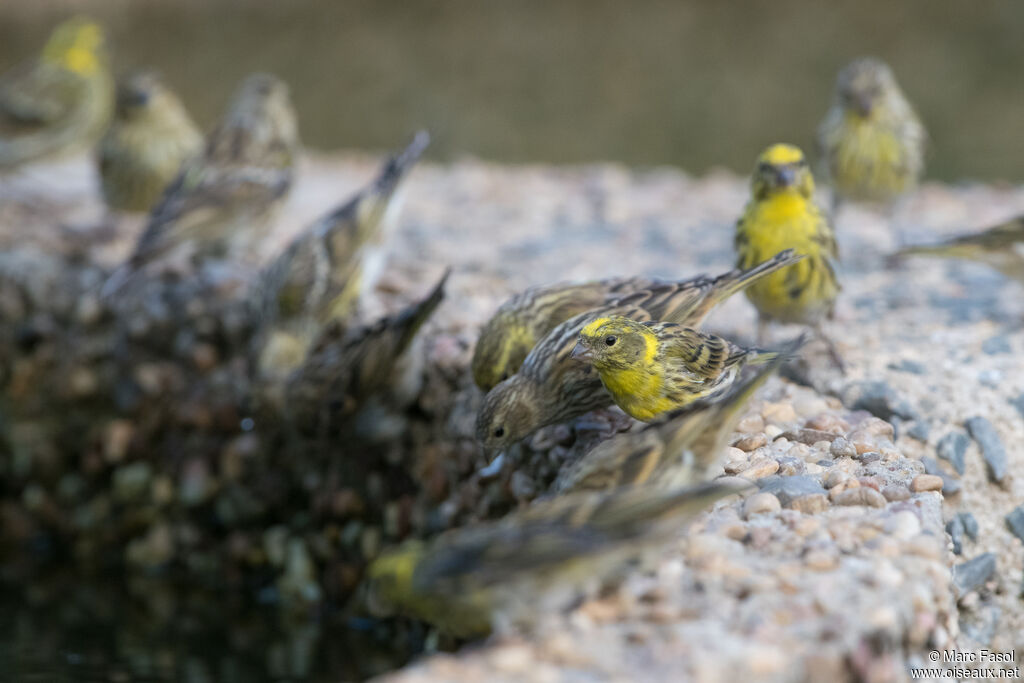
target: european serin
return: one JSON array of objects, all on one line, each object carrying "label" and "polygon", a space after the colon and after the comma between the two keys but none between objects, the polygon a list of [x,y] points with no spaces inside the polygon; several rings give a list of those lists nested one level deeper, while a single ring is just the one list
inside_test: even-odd
[{"label": "european serin", "polygon": [[552,489],[561,493],[585,490],[606,490],[625,485],[654,485],[660,488],[691,485],[706,480],[712,467],[720,458],[748,401],[781,364],[787,355],[798,350],[801,340],[788,348],[786,354],[779,354],[747,379],[735,383],[726,393],[698,400],[683,408],[673,411],[641,429],[622,433],[602,442],[574,463],[561,469]]},{"label": "european serin", "polygon": [[127,263],[104,284],[103,296],[114,294],[142,268],[178,249],[188,247],[202,254],[235,254],[249,250],[259,242],[292,185],[298,146],[297,124],[287,85],[275,77],[265,74],[254,74],[245,79],[234,96],[226,114],[208,137],[202,154],[186,163],[151,213],[149,222]]},{"label": "european serin", "polygon": [[397,207],[395,196],[400,184],[429,142],[429,136],[422,131],[403,152],[388,160],[374,181],[344,204],[322,217],[300,235],[267,269],[260,282],[259,301],[260,332],[255,340],[260,357],[258,364],[262,375],[269,376],[288,372],[301,363],[317,332],[333,322],[343,320],[351,311],[362,289],[372,287],[375,282],[366,280],[378,269],[369,262],[380,259],[365,252],[378,250]]},{"label": "european serin", "polygon": [[635,487],[606,492],[581,492],[539,501],[498,521],[452,530],[429,542],[411,541],[380,555],[367,569],[363,590],[366,606],[378,617],[399,613],[423,619],[456,637],[473,638],[487,635],[495,626],[498,630],[535,623],[540,616],[569,607],[586,588],[605,582],[646,548],[654,548],[681,532],[681,527],[718,499],[736,490],[726,485],[711,483],[690,488],[663,490]]},{"label": "european serin", "polygon": [[471,368],[475,382],[483,391],[488,391],[518,371],[523,361],[539,340],[558,325],[571,317],[609,303],[627,294],[645,289],[655,284],[654,280],[647,278],[618,278],[575,284],[559,284],[529,289],[514,296],[501,305],[483,327],[475,345]]},{"label": "european serin", "polygon": [[557,326],[536,344],[524,361],[518,373],[495,386],[485,397],[477,419],[477,438],[487,450],[504,449],[544,426],[565,421],[596,409],[611,406],[612,398],[603,388],[600,379],[590,366],[569,358],[580,331],[595,318],[619,315],[640,321],[655,319],[697,326],[715,306],[729,296],[777,270],[798,261],[801,257],[789,251],[772,255],[767,261],[745,270],[733,270],[717,278],[699,277],[688,281],[656,283],[645,289],[614,300],[607,304],[573,317]]},{"label": "european serin", "polygon": [[839,197],[856,200],[889,201],[915,188],[923,172],[926,133],[914,110],[902,92],[889,66],[876,58],[861,58],[850,63],[839,73],[832,106],[819,128],[818,141],[825,168]]},{"label": "european serin", "polygon": [[893,256],[897,258],[910,255],[930,255],[978,261],[998,270],[1008,277],[1024,283],[1024,214],[979,233],[959,236],[938,244],[913,246],[902,249]]},{"label": "european serin", "polygon": [[110,72],[106,41],[103,29],[91,19],[76,17],[66,21],[55,28],[38,58],[0,76],[0,170],[8,169],[38,158],[78,151],[93,144],[108,122],[113,104],[113,80]]},{"label": "european serin", "polygon": [[840,289],[837,277],[838,248],[829,218],[813,199],[814,181],[803,152],[793,145],[777,144],[766,149],[759,157],[752,179],[752,197],[737,225],[735,241],[739,268],[750,267],[782,249],[791,249],[806,257],[802,261],[762,279],[746,289],[746,295],[759,312],[759,338],[764,341],[767,323],[772,320],[811,325],[828,344],[833,360],[841,367],[838,355],[822,330],[824,319],[831,318]]},{"label": "european serin", "polygon": [[703,397],[719,393],[727,389],[744,366],[751,363],[760,364],[775,358],[779,354],[743,348],[721,337],[701,332],[679,324],[662,322],[638,322],[622,316],[604,316],[592,320],[581,331],[570,358],[590,364],[596,369],[603,385],[619,407],[634,419],[649,422],[669,411],[682,408]]},{"label": "european serin", "polygon": [[444,287],[450,272],[448,269],[427,297],[394,315],[385,317],[372,324],[354,329],[346,329],[337,325],[328,327],[316,342],[302,366],[289,377],[284,387],[284,400],[279,406],[298,426],[324,425],[353,414],[366,398],[388,386],[394,369],[420,329],[433,313],[444,298]]},{"label": "european serin", "polygon": [[118,84],[114,118],[98,145],[97,158],[103,196],[109,210],[128,212],[146,212],[151,209],[164,190],[175,177],[184,162],[198,153],[202,146],[202,136],[176,95],[153,72],[140,72],[127,77]]}]

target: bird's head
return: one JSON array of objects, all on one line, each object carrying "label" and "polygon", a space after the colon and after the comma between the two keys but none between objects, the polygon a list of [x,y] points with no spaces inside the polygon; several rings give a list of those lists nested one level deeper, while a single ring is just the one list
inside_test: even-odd
[{"label": "bird's head", "polygon": [[43,61],[56,65],[83,76],[90,76],[105,68],[106,60],[106,40],[104,31],[98,23],[88,18],[79,16],[66,20],[54,29],[43,50],[42,57]]},{"label": "bird's head", "polygon": [[885,108],[885,103],[888,98],[899,95],[899,89],[891,68],[884,62],[876,58],[864,57],[853,61],[841,70],[837,78],[836,95],[838,101],[845,111],[859,118],[870,119],[877,115],[879,111]]},{"label": "bird's head", "polygon": [[412,582],[417,563],[422,555],[423,545],[421,541],[408,541],[398,547],[384,552],[368,565],[360,590],[360,601],[371,615],[378,617],[386,617],[394,615],[400,605],[413,597]]},{"label": "bird's head", "polygon": [[514,375],[497,385],[487,393],[477,418],[476,431],[477,439],[489,453],[495,453],[508,448],[527,436],[536,428],[538,404],[534,397],[533,385],[520,375]]},{"label": "bird's head", "polygon": [[796,192],[809,199],[814,191],[814,180],[807,161],[802,151],[796,146],[779,143],[771,146],[764,150],[758,158],[752,179],[753,196],[759,200],[777,194]]},{"label": "bird's head", "polygon": [[239,146],[234,140],[247,140],[246,149],[239,152],[243,155],[247,154],[263,155],[272,150],[280,150],[290,157],[298,144],[298,124],[288,85],[277,77],[264,73],[254,73],[244,79],[232,98],[227,115],[223,123],[225,144],[231,146]]},{"label": "bird's head", "polygon": [[591,362],[597,370],[631,368],[640,363],[652,360],[657,351],[657,339],[652,330],[644,324],[621,316],[596,318],[582,329],[571,355],[576,360]]}]

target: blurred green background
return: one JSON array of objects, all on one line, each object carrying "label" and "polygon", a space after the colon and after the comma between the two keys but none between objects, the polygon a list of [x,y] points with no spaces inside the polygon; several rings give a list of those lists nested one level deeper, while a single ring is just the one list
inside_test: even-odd
[{"label": "blurred green background", "polygon": [[827,108],[836,69],[853,57],[872,53],[889,61],[932,135],[928,176],[949,180],[966,178],[1024,180],[1024,0],[866,0],[838,3],[781,0],[746,2],[580,0],[5,0],[0,3],[0,68],[37,51],[54,22],[74,11],[93,14],[110,27],[119,69],[153,65],[181,92],[199,121],[209,125],[239,78],[256,68],[276,72],[291,83],[300,112],[304,142],[315,148],[391,148],[419,126],[435,134],[434,159],[469,154],[500,161],[579,162],[613,159],[635,165],[673,164],[697,173],[721,164],[745,173],[762,146],[782,139],[810,147],[816,125]]}]

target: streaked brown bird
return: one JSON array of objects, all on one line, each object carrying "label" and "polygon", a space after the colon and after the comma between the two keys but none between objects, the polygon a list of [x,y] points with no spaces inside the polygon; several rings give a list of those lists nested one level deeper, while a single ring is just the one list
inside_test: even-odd
[{"label": "streaked brown bird", "polygon": [[154,72],[139,72],[126,77],[118,85],[114,118],[98,145],[97,158],[103,196],[109,210],[125,212],[146,212],[150,210],[179,171],[185,161],[199,153],[204,139],[179,99]]},{"label": "streaked brown bird", "polygon": [[518,373],[495,386],[485,397],[477,419],[477,437],[485,449],[493,451],[507,448],[544,426],[563,422],[593,410],[610,406],[613,400],[593,368],[570,357],[582,329],[595,318],[617,315],[639,321],[659,320],[697,326],[718,303],[767,275],[800,260],[801,256],[788,249],[749,269],[731,271],[716,278],[700,277],[690,280],[654,284],[647,289],[632,293],[565,321],[540,340],[524,361]]},{"label": "streaked brown bird", "polygon": [[398,362],[409,347],[417,333],[438,307],[444,297],[444,288],[450,272],[449,268],[425,299],[407,307],[397,314],[385,317],[369,325],[353,329],[335,325],[328,328],[316,342],[302,366],[287,378],[278,408],[301,428],[334,424],[356,412],[366,399],[388,386]]},{"label": "streaked brown bird", "polygon": [[93,145],[107,124],[113,107],[114,89],[105,34],[99,24],[85,17],[75,17],[56,26],[39,57],[0,75],[0,172],[37,159],[80,151]]},{"label": "streaked brown bird", "polygon": [[364,603],[376,616],[403,614],[426,620],[455,637],[479,638],[493,631],[529,627],[545,614],[571,607],[588,588],[599,587],[646,550],[655,548],[681,533],[687,524],[716,500],[737,490],[732,486],[708,482],[694,487],[664,490],[633,486],[612,491],[574,493],[540,501],[494,522],[455,529],[428,542],[412,541],[385,552],[368,567],[363,588]]},{"label": "streaked brown bird", "polygon": [[641,429],[622,433],[602,442],[574,463],[562,469],[553,487],[553,491],[561,493],[584,490],[606,490],[628,485],[652,485],[660,488],[692,485],[707,479],[713,466],[718,463],[748,402],[757,391],[780,366],[788,355],[795,353],[804,342],[800,339],[748,378],[737,382],[725,394],[698,400],[685,407],[667,414]]},{"label": "streaked brown bird", "polygon": [[374,181],[342,205],[319,219],[294,240],[263,274],[257,294],[260,330],[255,339],[255,349],[259,358],[257,366],[264,377],[282,376],[301,364],[318,332],[333,323],[342,323],[351,312],[361,292],[373,287],[379,267],[373,263],[383,261],[379,254],[396,216],[401,183],[429,143],[429,136],[421,131],[406,149],[388,160]]},{"label": "streaked brown bird", "polygon": [[902,249],[890,258],[897,261],[905,256],[924,255],[971,260],[984,263],[999,271],[1008,277],[1024,283],[1024,215],[1020,215],[981,232],[958,236],[937,244],[912,246]]},{"label": "streaked brown bird", "polygon": [[128,261],[107,280],[102,293],[105,298],[113,295],[150,263],[186,248],[200,256],[230,256],[237,259],[257,246],[289,192],[294,178],[294,167],[299,145],[296,117],[286,84],[272,75],[254,74],[243,80],[223,118],[207,138],[203,153],[185,165],[152,211],[148,224]]}]

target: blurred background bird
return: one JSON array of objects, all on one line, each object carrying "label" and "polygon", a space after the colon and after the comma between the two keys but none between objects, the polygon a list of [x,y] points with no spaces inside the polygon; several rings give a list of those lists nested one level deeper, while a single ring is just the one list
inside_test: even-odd
[{"label": "blurred background bird", "polygon": [[639,322],[621,316],[595,318],[582,329],[571,357],[579,362],[590,363],[596,369],[604,387],[622,410],[635,419],[648,422],[669,411],[684,407],[699,399],[726,390],[746,364],[767,362],[777,357],[777,353],[743,348],[719,336],[703,333],[680,324],[660,322]]},{"label": "blurred background bird", "polygon": [[299,144],[296,115],[285,83],[271,75],[258,73],[245,78],[234,95],[225,115],[206,139],[203,153],[186,163],[153,210],[148,223],[128,261],[109,278],[102,291],[104,298],[113,295],[147,265],[180,249],[190,251],[197,256],[229,256],[236,262],[245,260],[258,248],[269,226],[292,187]]},{"label": "blurred background bird", "polygon": [[148,212],[177,174],[184,162],[199,153],[204,139],[179,99],[154,72],[137,72],[123,79],[118,84],[114,118],[98,144],[97,157],[102,193],[108,209],[121,212]]},{"label": "blurred background bird", "polygon": [[937,244],[910,246],[902,249],[892,256],[891,260],[897,261],[907,256],[921,255],[963,259],[982,262],[999,271],[1008,277],[1024,283],[1024,215],[1020,215],[981,232],[958,236]]},{"label": "blurred background bird", "polygon": [[842,368],[839,354],[823,330],[824,320],[832,317],[840,288],[837,275],[838,247],[828,216],[813,200],[814,181],[806,159],[799,148],[786,144],[775,144],[764,150],[758,159],[752,178],[752,196],[737,224],[734,246],[738,254],[737,267],[748,268],[783,249],[791,249],[807,258],[759,280],[744,291],[759,313],[759,342],[766,343],[768,321],[810,325],[828,345],[833,361]]},{"label": "blurred background bird", "polygon": [[716,500],[737,490],[729,485],[708,483],[689,488],[664,490],[632,486],[611,491],[574,493],[539,501],[496,522],[455,529],[429,542],[411,541],[382,554],[368,566],[364,581],[364,603],[377,616],[403,614],[420,618],[459,638],[483,637],[492,631],[528,627],[550,613],[570,606],[579,600],[580,594],[608,582],[616,572],[648,548],[658,547],[674,536],[681,535],[682,528]]},{"label": "blurred background bird", "polygon": [[387,161],[375,180],[351,199],[318,220],[295,239],[264,273],[259,284],[258,301],[260,330],[254,341],[259,371],[264,378],[286,375],[301,363],[318,331],[333,323],[342,323],[351,313],[361,293],[374,287],[383,265],[383,248],[400,206],[398,196],[402,182],[429,143],[429,136],[422,131],[405,150]]},{"label": "blurred background bird", "polygon": [[493,388],[485,397],[477,419],[477,438],[487,450],[496,450],[508,447],[546,425],[562,422],[596,409],[611,406],[613,399],[590,366],[569,358],[583,327],[595,318],[617,315],[640,321],[655,319],[697,326],[720,301],[775,271],[798,261],[800,257],[790,251],[773,255],[764,262],[745,270],[733,270],[717,278],[698,277],[692,280],[658,283],[571,318],[557,326],[532,349],[517,373]]},{"label": "blurred background bird", "polygon": [[354,329],[335,324],[328,327],[316,341],[305,362],[281,384],[267,386],[268,397],[293,423],[307,430],[335,423],[355,413],[367,398],[386,387],[394,391],[401,391],[400,382],[395,379],[396,368],[403,359],[418,332],[444,299],[444,288],[450,273],[449,268],[427,296],[396,314],[382,318],[374,323]]},{"label": "blurred background bird", "polygon": [[927,134],[913,108],[901,90],[890,67],[879,59],[866,57],[855,60],[841,70],[838,76],[832,105],[818,130],[818,142],[824,168],[838,197],[845,199],[888,202],[915,188],[923,172]]},{"label": "blurred background bird", "polygon": [[803,343],[802,339],[792,344],[748,378],[735,383],[726,393],[698,400],[683,408],[673,411],[643,428],[619,434],[599,444],[575,462],[562,467],[552,489],[559,493],[587,490],[608,490],[620,486],[649,484],[661,487],[689,486],[708,479],[713,467],[719,460],[746,406],[756,392],[779,367],[788,355],[795,353]]},{"label": "blurred background bird", "polygon": [[109,120],[113,104],[113,78],[111,74],[105,34],[100,25],[85,17],[75,17],[60,24],[53,31],[39,57],[0,76],[0,171],[10,169],[35,159],[80,151],[94,144]]}]

